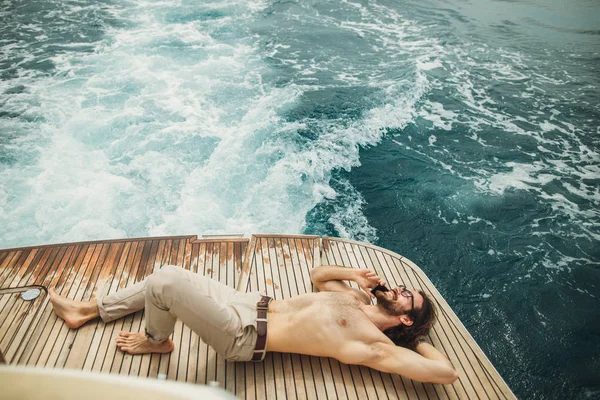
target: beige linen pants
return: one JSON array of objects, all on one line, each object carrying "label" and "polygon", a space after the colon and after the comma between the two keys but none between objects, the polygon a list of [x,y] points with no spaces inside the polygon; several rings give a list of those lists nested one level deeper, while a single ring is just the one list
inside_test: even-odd
[{"label": "beige linen pants", "polygon": [[172,265],[168,265],[136,284],[97,300],[100,316],[104,322],[109,322],[145,308],[146,334],[151,343],[159,343],[167,339],[173,332],[177,318],[193,330],[204,342],[213,347],[218,354],[231,361],[246,361],[251,360],[257,338],[256,324],[257,312],[257,304],[262,296],[259,292],[241,293],[212,279]]}]

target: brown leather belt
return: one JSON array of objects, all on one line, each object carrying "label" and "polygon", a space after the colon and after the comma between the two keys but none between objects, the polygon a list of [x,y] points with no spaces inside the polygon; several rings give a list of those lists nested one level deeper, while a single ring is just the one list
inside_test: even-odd
[{"label": "brown leather belt", "polygon": [[266,354],[267,332],[267,319],[268,307],[270,302],[272,298],[268,296],[262,296],[261,300],[257,304],[257,340],[255,346],[254,353],[251,361],[262,361]]}]

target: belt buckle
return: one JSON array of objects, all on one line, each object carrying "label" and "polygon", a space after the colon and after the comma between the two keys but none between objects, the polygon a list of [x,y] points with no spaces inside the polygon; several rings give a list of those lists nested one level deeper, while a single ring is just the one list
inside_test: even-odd
[{"label": "belt buckle", "polygon": [[272,300],[272,298],[268,296],[262,296],[260,301],[257,304],[257,310],[268,310],[268,307],[270,303]]}]

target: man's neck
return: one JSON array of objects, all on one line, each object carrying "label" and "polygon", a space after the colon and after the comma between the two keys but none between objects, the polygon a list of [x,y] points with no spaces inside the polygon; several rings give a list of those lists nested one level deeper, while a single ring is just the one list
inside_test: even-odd
[{"label": "man's neck", "polygon": [[378,329],[382,332],[390,328],[394,327],[398,325],[398,321],[386,312],[380,308],[376,305],[365,305],[360,308],[368,317]]}]

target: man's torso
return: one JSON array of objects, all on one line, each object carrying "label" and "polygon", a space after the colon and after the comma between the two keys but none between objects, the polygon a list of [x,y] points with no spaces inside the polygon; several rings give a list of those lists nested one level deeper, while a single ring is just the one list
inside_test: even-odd
[{"label": "man's torso", "polygon": [[333,357],[339,359],[344,357],[344,347],[350,343],[358,341],[368,344],[388,340],[386,336],[378,329],[361,309],[364,304],[351,294],[340,292],[321,292],[301,295],[290,299],[270,302],[268,318],[268,351],[296,353],[318,356]]}]

